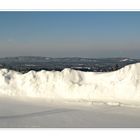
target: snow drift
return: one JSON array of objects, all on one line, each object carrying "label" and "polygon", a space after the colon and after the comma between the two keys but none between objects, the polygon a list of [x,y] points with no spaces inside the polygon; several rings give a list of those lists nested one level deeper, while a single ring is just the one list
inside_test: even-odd
[{"label": "snow drift", "polygon": [[49,99],[60,100],[88,101],[92,101],[115,102],[120,102],[124,103],[129,102],[135,102],[140,103],[140,63],[129,65],[117,71],[104,73],[87,72],[83,72],[75,70],[69,69],[65,69],[61,72],[55,71],[47,71],[43,70],[38,72],[32,71],[25,74],[20,73],[15,71],[4,69],[0,69],[0,96],[13,96],[17,98],[20,96],[23,97],[33,97]]}]

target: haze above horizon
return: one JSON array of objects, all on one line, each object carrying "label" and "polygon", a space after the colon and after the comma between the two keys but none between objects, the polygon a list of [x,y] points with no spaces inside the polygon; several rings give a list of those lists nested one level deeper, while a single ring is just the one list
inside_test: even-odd
[{"label": "haze above horizon", "polygon": [[4,12],[0,11],[0,57],[29,56],[35,56],[58,57],[88,57],[93,58],[108,57],[122,57],[139,58],[140,46],[140,27],[139,29],[140,21],[140,12],[48,12]]}]

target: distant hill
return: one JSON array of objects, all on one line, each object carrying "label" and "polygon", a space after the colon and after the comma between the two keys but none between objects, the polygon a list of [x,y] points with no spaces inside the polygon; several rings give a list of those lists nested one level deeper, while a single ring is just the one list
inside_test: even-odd
[{"label": "distant hill", "polygon": [[55,58],[48,57],[32,56],[20,56],[18,57],[10,57],[0,58],[0,68],[5,68],[14,70],[18,71],[27,72],[31,70],[36,70],[34,71],[42,70],[42,69],[51,71],[52,70],[56,70],[60,71],[66,68],[70,68],[78,70],[87,71],[93,71],[98,72],[102,71],[103,72],[116,70],[121,68],[129,64],[132,64],[140,62],[140,59],[133,59],[124,57],[110,58],[89,58],[73,57]]}]

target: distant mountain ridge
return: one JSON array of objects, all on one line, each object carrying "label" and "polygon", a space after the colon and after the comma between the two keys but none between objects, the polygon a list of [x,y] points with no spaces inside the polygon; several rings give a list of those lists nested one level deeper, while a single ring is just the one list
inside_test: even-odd
[{"label": "distant mountain ridge", "polygon": [[75,60],[79,59],[80,61],[80,59],[85,60],[83,59],[88,60],[124,60],[125,59],[129,61],[131,60],[132,62],[132,60],[135,61],[140,61],[140,59],[134,59],[126,57],[110,57],[106,58],[108,57],[104,58],[94,58],[88,57],[90,58],[86,57],[48,57],[42,56],[44,57],[40,56],[18,56],[14,57],[4,57],[0,58],[0,60],[39,60],[37,59],[42,60],[53,59],[51,60],[56,59],[62,60],[63,59],[67,60],[72,59],[77,59]]}]

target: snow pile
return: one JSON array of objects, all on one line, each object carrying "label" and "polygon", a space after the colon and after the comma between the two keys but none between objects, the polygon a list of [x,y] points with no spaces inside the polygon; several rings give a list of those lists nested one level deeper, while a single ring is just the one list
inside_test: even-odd
[{"label": "snow pile", "polygon": [[126,58],[127,59],[123,59],[119,61],[121,62],[124,62],[130,60]]},{"label": "snow pile", "polygon": [[129,102],[140,102],[140,63],[129,65],[117,71],[105,73],[85,72],[69,69],[65,69],[61,72],[55,71],[44,71],[44,70],[37,72],[33,71],[23,74],[11,70],[3,69],[0,70],[0,96],[13,96],[17,98],[20,96],[23,97],[34,97],[50,99],[59,100],[67,100],[82,101],[80,100],[87,101],[93,101],[114,102],[120,102],[124,103]]}]

